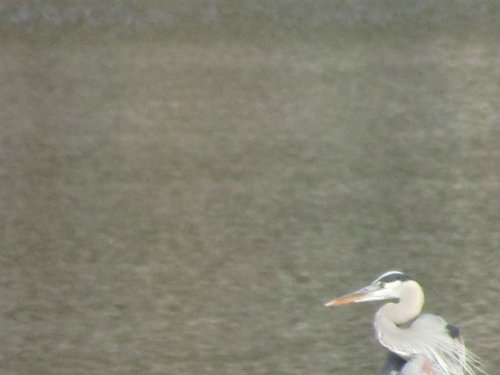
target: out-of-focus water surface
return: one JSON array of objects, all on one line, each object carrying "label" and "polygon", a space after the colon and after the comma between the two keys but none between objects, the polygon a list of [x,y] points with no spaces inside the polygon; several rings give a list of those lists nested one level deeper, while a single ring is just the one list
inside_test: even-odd
[{"label": "out-of-focus water surface", "polygon": [[386,356],[373,337],[371,322],[376,306],[358,305],[332,310],[322,306],[330,298],[362,286],[389,268],[403,270],[421,282],[427,293],[427,309],[460,326],[471,349],[484,358],[487,370],[493,375],[499,366],[500,322],[498,312],[500,253],[500,8],[497,2],[362,1],[318,2],[206,1],[156,2],[0,2],[0,231],[0,370],[7,374],[376,374]]}]

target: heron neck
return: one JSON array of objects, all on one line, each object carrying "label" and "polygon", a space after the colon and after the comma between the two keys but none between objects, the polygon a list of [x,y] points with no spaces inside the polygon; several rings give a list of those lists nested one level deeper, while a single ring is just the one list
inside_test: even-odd
[{"label": "heron neck", "polygon": [[388,303],[382,306],[377,312],[375,316],[374,326],[379,340],[381,344],[390,350],[397,353],[403,353],[403,350],[398,350],[402,342],[406,341],[401,337],[409,334],[408,330],[397,326],[408,322],[415,318],[420,314],[424,301],[424,296],[421,288],[418,283],[409,280],[405,285],[400,294],[398,303]]},{"label": "heron neck", "polygon": [[383,315],[389,319],[396,325],[404,324],[415,318],[420,314],[424,301],[424,294],[419,284],[414,281],[408,281],[401,290],[398,303],[388,303],[382,306],[377,313],[377,315]]}]

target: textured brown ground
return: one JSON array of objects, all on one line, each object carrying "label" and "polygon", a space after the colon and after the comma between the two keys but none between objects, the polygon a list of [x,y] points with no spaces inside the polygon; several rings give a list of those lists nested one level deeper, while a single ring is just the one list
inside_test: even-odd
[{"label": "textured brown ground", "polygon": [[273,2],[238,1],[108,2],[4,2],[0,16],[0,205],[0,370],[4,374],[373,374],[380,368],[384,354],[373,340],[370,323],[373,306],[358,306],[332,311],[321,306],[327,299],[360,286],[387,269],[402,269],[421,281],[427,292],[427,308],[461,326],[471,348],[483,357],[491,374],[498,367],[500,235],[500,52],[498,42],[500,12],[496,3],[440,2]]}]

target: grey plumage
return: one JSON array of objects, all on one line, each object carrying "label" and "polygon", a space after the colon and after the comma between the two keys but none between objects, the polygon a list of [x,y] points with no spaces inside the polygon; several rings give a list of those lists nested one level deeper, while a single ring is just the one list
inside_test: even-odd
[{"label": "grey plumage", "polygon": [[430,314],[420,314],[424,301],[424,294],[420,285],[402,272],[396,271],[390,271],[380,276],[369,285],[361,289],[330,301],[326,306],[337,306],[352,303],[374,301],[387,301],[375,314],[374,325],[379,343],[390,351],[381,375],[475,375],[479,372],[485,374],[480,366],[478,358],[465,347],[458,328],[448,323],[441,317]]}]

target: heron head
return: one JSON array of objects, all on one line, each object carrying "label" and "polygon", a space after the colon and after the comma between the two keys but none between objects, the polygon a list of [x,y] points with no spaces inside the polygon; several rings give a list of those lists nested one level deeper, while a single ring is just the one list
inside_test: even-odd
[{"label": "heron head", "polygon": [[389,271],[380,276],[369,285],[358,290],[336,298],[325,304],[325,306],[338,306],[353,303],[394,299],[399,299],[401,294],[401,290],[405,282],[411,280],[410,278],[401,272],[397,271]]}]

